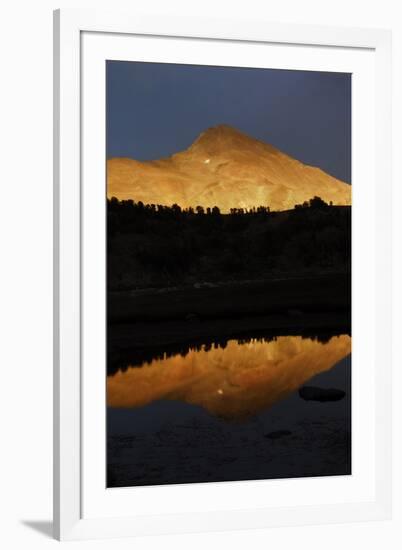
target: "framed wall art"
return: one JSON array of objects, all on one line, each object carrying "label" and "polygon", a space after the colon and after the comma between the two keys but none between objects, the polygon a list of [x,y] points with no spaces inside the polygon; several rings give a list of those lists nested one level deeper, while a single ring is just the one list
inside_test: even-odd
[{"label": "framed wall art", "polygon": [[146,17],[142,15],[64,10],[55,12],[55,122],[54,155],[55,237],[54,518],[56,539],[75,539],[382,519],[390,516],[391,490],[390,446],[391,442],[391,315],[390,32],[382,30],[294,26],[255,21]]}]

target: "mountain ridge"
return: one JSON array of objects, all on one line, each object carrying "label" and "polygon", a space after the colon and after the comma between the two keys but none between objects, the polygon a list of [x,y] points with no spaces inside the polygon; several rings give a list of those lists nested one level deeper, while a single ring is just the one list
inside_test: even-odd
[{"label": "mountain ridge", "polygon": [[228,212],[232,208],[249,208],[262,205],[268,206],[273,210],[287,210],[315,196],[319,196],[327,202],[331,202],[335,205],[351,205],[351,186],[316,167],[305,164],[269,144],[254,138],[228,125],[219,125],[203,131],[186,150],[178,152],[169,157],[147,161],[116,157],[107,161],[107,194],[109,198],[114,196],[121,200],[131,199],[149,204],[171,205],[176,203],[185,208],[198,206],[209,207],[218,206],[222,212]]}]

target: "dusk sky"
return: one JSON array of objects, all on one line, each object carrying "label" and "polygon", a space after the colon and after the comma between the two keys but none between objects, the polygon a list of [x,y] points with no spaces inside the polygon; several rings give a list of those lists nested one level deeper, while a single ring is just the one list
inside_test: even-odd
[{"label": "dusk sky", "polygon": [[107,61],[107,157],[129,157],[139,160],[159,159],[188,148],[201,132],[210,127],[225,123],[256,138],[271,144],[304,163],[318,166],[330,174],[346,182],[351,183],[351,74],[261,69],[201,66],[151,63]]}]

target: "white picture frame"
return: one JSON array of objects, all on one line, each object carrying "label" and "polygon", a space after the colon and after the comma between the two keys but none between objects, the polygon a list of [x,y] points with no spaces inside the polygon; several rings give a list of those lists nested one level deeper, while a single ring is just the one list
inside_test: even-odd
[{"label": "white picture frame", "polygon": [[[259,20],[242,21],[233,19],[158,17],[97,11],[59,10],[54,13],[54,289],[54,536],[60,540],[206,531],[368,520],[389,518],[391,513],[391,206],[391,36],[390,31],[277,24]],[[90,229],[102,223],[103,207],[89,209],[85,194],[90,191],[98,197],[97,204],[104,204],[104,135],[99,129],[105,120],[95,121],[104,106],[104,91],[94,97],[102,82],[102,62],[112,55],[130,59],[138,41],[146,39],[150,49],[142,48],[142,60],[175,56],[175,42],[187,43],[186,58],[201,64],[219,48],[227,57],[235,47],[238,55],[255,56],[258,48],[269,46],[278,65],[292,47],[292,68],[318,67],[322,70],[356,70],[353,105],[357,114],[353,119],[353,293],[353,334],[359,344],[356,348],[357,375],[353,375],[353,436],[358,466],[354,478],[330,480],[324,485],[313,479],[292,480],[288,483],[275,481],[230,483],[145,488],[161,501],[159,508],[142,506],[135,508],[136,500],[146,504],[147,495],[142,487],[108,491],[100,482],[104,468],[104,458],[98,456],[105,438],[104,405],[104,356],[98,354],[96,346],[104,324],[104,305],[96,300],[105,287],[103,275],[87,284],[88,279],[102,264],[102,225],[96,236]],[[184,508],[179,502],[184,490],[186,501]],[[236,499],[242,504],[228,505]]]}]

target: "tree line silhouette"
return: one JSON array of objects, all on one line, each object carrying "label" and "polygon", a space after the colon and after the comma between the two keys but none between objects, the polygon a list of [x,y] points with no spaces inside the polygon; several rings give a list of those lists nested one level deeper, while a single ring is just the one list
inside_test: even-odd
[{"label": "tree line silhouette", "polygon": [[329,205],[319,197],[314,197],[302,204],[296,205],[294,209],[282,212],[272,212],[268,206],[261,205],[250,209],[232,208],[229,213],[222,213],[218,207],[181,208],[177,203],[169,206],[112,198],[107,201],[108,289],[120,289],[158,287],[192,284],[202,281],[216,281],[241,280],[270,277],[275,273],[337,271],[349,271],[351,256],[351,208]]},{"label": "tree line silhouette", "polygon": [[[209,351],[212,349],[218,349],[225,350],[230,340],[236,339],[239,344],[248,344],[252,342],[265,343],[269,343],[277,340],[279,336],[283,336],[287,335],[294,336],[293,331],[285,331],[282,329],[280,334],[274,333],[254,336],[245,335],[234,338],[231,336],[211,337],[211,339],[203,341],[195,340],[191,342],[187,341],[168,345],[136,347],[131,349],[116,351],[108,347],[107,375],[112,375],[119,371],[123,372],[132,367],[140,368],[149,365],[155,360],[162,360],[179,355],[185,358],[190,352],[199,351]],[[329,342],[333,336],[341,334],[341,331],[321,332],[316,332],[308,330],[296,336],[325,344]],[[289,334],[284,334],[284,332],[289,332]]]}]

